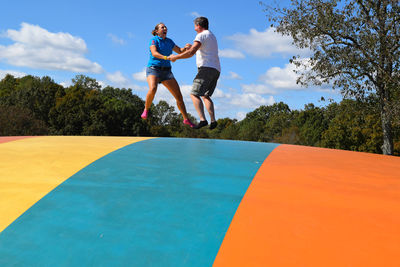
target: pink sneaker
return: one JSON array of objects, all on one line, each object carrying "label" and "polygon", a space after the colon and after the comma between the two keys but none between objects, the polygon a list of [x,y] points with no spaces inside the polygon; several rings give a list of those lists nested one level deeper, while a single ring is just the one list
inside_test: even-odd
[{"label": "pink sneaker", "polygon": [[148,115],[148,110],[144,109],[144,110],[141,116],[142,119],[147,119]]},{"label": "pink sneaker", "polygon": [[195,125],[189,120],[191,119],[186,119],[182,122],[187,125],[189,125],[192,129]]}]

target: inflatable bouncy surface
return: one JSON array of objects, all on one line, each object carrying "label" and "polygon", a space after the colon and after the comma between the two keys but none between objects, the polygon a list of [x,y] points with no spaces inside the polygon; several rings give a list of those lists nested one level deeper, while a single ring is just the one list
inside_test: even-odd
[{"label": "inflatable bouncy surface", "polygon": [[373,154],[300,146],[224,140],[167,138],[45,136],[41,137],[0,137],[0,266],[400,266],[400,158]]}]

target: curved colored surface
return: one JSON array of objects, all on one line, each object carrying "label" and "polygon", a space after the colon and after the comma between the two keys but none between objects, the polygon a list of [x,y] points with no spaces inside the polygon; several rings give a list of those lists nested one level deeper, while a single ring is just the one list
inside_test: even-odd
[{"label": "curved colored surface", "polygon": [[0,142],[0,266],[190,266],[399,266],[400,238],[400,158],[362,153],[297,146],[235,141],[168,138],[101,137],[70,137],[60,136],[17,139]]},{"label": "curved colored surface", "polygon": [[9,136],[5,137],[0,137],[0,144],[3,143],[19,140],[27,138],[30,138],[31,136]]},{"label": "curved colored surface", "polygon": [[215,266],[261,266],[292,266],[400,266],[400,158],[373,154],[288,145],[281,145],[267,159],[258,172],[240,205],[230,226],[215,262]]},{"label": "curved colored surface", "polygon": [[30,207],[48,193],[75,173],[89,164],[112,151],[128,144],[146,139],[147,138],[121,138],[93,137],[89,138],[81,137],[54,137],[43,137],[27,138],[1,137],[0,140],[5,140],[0,146],[0,232]]}]

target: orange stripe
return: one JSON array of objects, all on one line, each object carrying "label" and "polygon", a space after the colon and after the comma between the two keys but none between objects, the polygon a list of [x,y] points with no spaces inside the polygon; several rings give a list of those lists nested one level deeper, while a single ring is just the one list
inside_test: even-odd
[{"label": "orange stripe", "polygon": [[22,139],[34,137],[32,136],[7,136],[5,137],[0,137],[0,143],[4,143],[8,142]]},{"label": "orange stripe", "polygon": [[373,154],[287,145],[281,145],[272,152],[262,165],[240,204],[215,260],[214,266],[400,266],[400,158]]}]

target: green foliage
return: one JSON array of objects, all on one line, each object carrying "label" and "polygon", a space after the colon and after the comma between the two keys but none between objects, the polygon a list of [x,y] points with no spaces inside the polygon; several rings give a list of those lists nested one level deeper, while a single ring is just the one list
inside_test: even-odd
[{"label": "green foliage", "polygon": [[6,102],[9,98],[9,96],[13,91],[16,87],[17,83],[18,83],[16,78],[9,74],[7,74],[0,82],[0,98],[2,102],[2,103],[6,103]]},{"label": "green foliage", "polygon": [[351,100],[343,100],[340,105],[333,104],[328,107],[328,110],[332,108],[333,110],[334,116],[330,121],[328,128],[322,135],[321,142],[322,146],[326,147],[344,149],[348,150],[369,152],[382,153],[381,147],[382,145],[382,132],[379,115],[377,114],[373,104],[369,103]]},{"label": "green foliage", "polygon": [[51,78],[46,76],[42,78],[34,77],[29,75],[22,78],[17,79],[8,74],[0,83],[0,103],[11,106],[16,106],[30,110],[35,118],[44,122],[49,127],[49,117],[48,117],[50,109],[55,105],[56,98],[62,96],[64,92],[64,90],[62,86],[55,83]]},{"label": "green foliage", "polygon": [[326,147],[367,152],[381,153],[382,139],[382,133],[380,123],[379,116],[376,112],[376,109],[372,103],[363,102],[351,100],[343,100],[340,105],[336,104],[332,104],[327,108],[329,113],[333,115],[330,121],[327,129],[323,134],[321,140],[321,146]]},{"label": "green foliage", "polygon": [[131,89],[122,89],[107,87],[102,90],[96,81],[88,77],[80,76],[73,80],[74,84],[65,90],[65,95],[57,99],[55,106],[50,112],[50,119],[53,130],[56,134],[71,135],[102,135],[135,136],[145,136],[149,134],[146,124],[140,118],[140,114],[144,107],[143,101],[137,96],[132,94]]},{"label": "green foliage", "polygon": [[220,119],[218,119],[217,122],[218,123],[216,128],[212,130],[208,130],[208,134],[209,138],[216,139],[234,139],[237,135],[237,131],[233,128],[238,128],[235,125],[237,121],[236,119],[224,118]]},{"label": "green foliage", "polygon": [[[0,135],[43,135],[47,134],[78,135],[146,136],[225,139],[271,142],[325,147],[368,152],[381,153],[383,143],[379,102],[379,97],[373,94],[362,100],[347,99],[337,103],[332,103],[325,107],[317,107],[313,104],[306,104],[303,110],[290,110],[289,106],[282,102],[267,106],[261,106],[248,114],[240,121],[228,118],[218,119],[218,126],[211,131],[207,126],[197,131],[183,124],[181,115],[165,101],[161,101],[151,107],[148,120],[141,120],[140,115],[144,107],[144,101],[129,89],[108,87],[101,89],[96,80],[85,76],[78,76],[73,80],[73,84],[67,88],[57,84],[48,77],[41,78],[30,76],[18,78],[8,75],[0,82]],[[400,117],[394,117],[393,125],[394,155],[400,155]],[[195,118],[189,114],[190,119],[195,122]]]},{"label": "green foliage", "polygon": [[144,102],[138,96],[133,94],[131,89],[121,89],[110,87],[105,87],[101,92],[103,104],[102,110],[104,115],[103,118],[107,131],[107,135],[118,136],[145,136],[150,134],[145,123],[141,120],[140,115],[144,108]]},{"label": "green foliage", "polygon": [[309,146],[320,146],[321,136],[323,132],[327,127],[328,122],[325,116],[325,110],[321,108],[313,106],[315,104],[307,104],[302,112],[296,112],[294,116],[295,117],[294,122],[295,128],[292,128],[292,132],[295,131],[299,134],[294,144],[303,144]]},{"label": "green foliage", "polygon": [[288,106],[282,102],[276,103],[270,106],[262,106],[251,112],[247,114],[244,120],[239,123],[238,139],[242,140],[255,141],[271,142],[275,142],[277,137],[281,136],[283,129],[289,126],[291,117],[291,112]]},{"label": "green foliage", "polygon": [[105,128],[106,130],[105,124],[103,119],[104,111],[102,108],[101,93],[91,82],[89,77],[88,81],[80,80],[74,80],[75,84],[66,89],[66,94],[62,97],[57,99],[55,106],[50,112],[50,122],[53,129],[56,134],[65,135],[106,135]]},{"label": "green foliage", "polygon": [[29,109],[19,107],[15,106],[10,106],[0,105],[0,136],[18,136],[45,135],[49,132],[44,122],[39,120],[35,118]]}]

